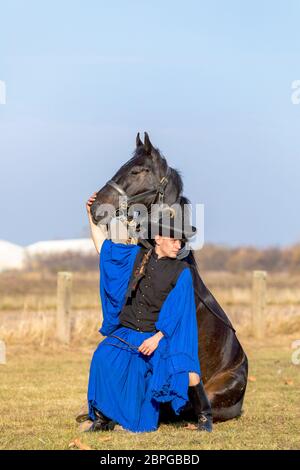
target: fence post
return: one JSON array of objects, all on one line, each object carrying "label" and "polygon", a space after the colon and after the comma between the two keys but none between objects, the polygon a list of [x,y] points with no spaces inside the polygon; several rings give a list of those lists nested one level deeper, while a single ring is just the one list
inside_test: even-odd
[{"label": "fence post", "polygon": [[258,271],[253,271],[252,290],[252,330],[254,337],[261,340],[265,337],[266,329],[266,323],[265,319],[266,309],[266,285],[267,271],[260,271],[256,270]]},{"label": "fence post", "polygon": [[68,344],[70,342],[71,322],[71,308],[72,286],[72,272],[58,272],[57,277],[57,305],[56,328],[56,337],[60,342]]}]

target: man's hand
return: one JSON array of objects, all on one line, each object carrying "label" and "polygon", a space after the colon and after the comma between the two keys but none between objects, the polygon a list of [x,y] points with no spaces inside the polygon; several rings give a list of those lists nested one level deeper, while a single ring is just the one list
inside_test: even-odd
[{"label": "man's hand", "polygon": [[90,215],[90,210],[91,206],[94,202],[96,198],[97,192],[94,192],[90,197],[86,203],[86,209],[89,215]]},{"label": "man's hand", "polygon": [[143,341],[143,343],[139,346],[138,350],[142,353],[146,355],[151,355],[158,346],[160,340],[163,336],[161,332],[158,332],[158,333]]},{"label": "man's hand", "polygon": [[95,224],[92,218],[91,211],[91,206],[94,202],[95,201],[97,196],[97,192],[94,192],[90,197],[86,203],[86,208],[88,215],[88,220],[89,220],[92,239],[94,243],[97,253],[99,254],[101,250],[102,245],[105,239],[107,239],[107,230],[105,225],[99,225]]}]

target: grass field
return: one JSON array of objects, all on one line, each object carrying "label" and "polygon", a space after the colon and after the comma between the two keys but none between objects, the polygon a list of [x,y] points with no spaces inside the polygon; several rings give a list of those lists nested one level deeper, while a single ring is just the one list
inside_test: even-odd
[{"label": "grass field", "polygon": [[266,341],[260,343],[251,338],[251,289],[252,273],[237,274],[217,272],[205,274],[205,281],[225,310],[237,330],[238,335],[248,355],[250,364],[249,381],[244,404],[244,412],[241,418],[223,423],[216,423],[213,434],[203,434],[183,427],[185,423],[174,425],[162,424],[157,432],[138,434],[130,433],[119,427],[114,431],[89,435],[81,432],[74,418],[85,401],[90,361],[94,350],[101,339],[98,330],[101,324],[101,305],[99,299],[99,276],[97,272],[74,272],[72,304],[72,338],[70,347],[58,346],[53,340],[55,335],[56,297],[56,275],[47,272],[13,273],[0,274],[0,339],[5,341],[7,346],[7,365],[0,365],[0,449],[66,449],[86,446],[95,449],[160,449],[164,450],[183,449],[300,449],[300,366],[292,364],[292,343],[300,338],[300,276],[286,273],[268,274],[268,289],[266,315]]},{"label": "grass field", "polygon": [[294,336],[278,336],[261,343],[241,338],[250,362],[250,376],[244,404],[244,412],[241,418],[227,422],[215,424],[213,434],[200,433],[192,430],[184,429],[183,424],[171,425],[162,424],[156,432],[136,434],[125,431],[120,428],[112,432],[88,434],[80,432],[74,417],[85,401],[90,360],[96,345],[84,347],[57,348],[54,344],[42,347],[8,345],[7,364],[0,366],[0,449],[69,449],[71,441],[96,449],[114,450],[137,449],[161,449],[165,450],[186,449],[300,449],[300,365],[293,365],[291,361],[291,342],[298,338]]}]

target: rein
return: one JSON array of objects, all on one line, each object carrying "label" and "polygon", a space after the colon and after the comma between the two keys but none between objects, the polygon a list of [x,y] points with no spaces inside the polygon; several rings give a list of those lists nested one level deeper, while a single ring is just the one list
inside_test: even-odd
[{"label": "rein", "polygon": [[[129,347],[138,351],[138,348],[140,347],[131,344],[125,340],[116,335],[111,334],[107,336],[110,337],[114,337],[121,341],[122,342],[128,345]],[[107,343],[105,344],[113,345],[119,347],[117,344],[111,343]]]},{"label": "rein", "polygon": [[[194,290],[200,299],[199,305],[196,305],[196,311],[201,303],[204,304],[211,314],[212,314],[226,326],[232,330],[235,334],[236,331],[228,319],[228,321],[225,320],[211,308],[209,306],[207,301],[206,300],[200,300],[206,298],[204,294],[199,292],[200,291],[194,287]],[[201,285],[202,291],[204,287],[207,292],[207,289],[204,284],[200,276],[196,267],[195,265],[189,264],[189,266],[193,268],[196,273],[197,274],[198,274]]]}]

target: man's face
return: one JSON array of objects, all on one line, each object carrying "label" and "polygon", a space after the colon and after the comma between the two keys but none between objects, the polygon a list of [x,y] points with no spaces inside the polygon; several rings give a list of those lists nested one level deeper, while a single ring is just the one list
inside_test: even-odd
[{"label": "man's face", "polygon": [[167,256],[171,258],[176,258],[177,254],[181,247],[182,243],[180,239],[178,239],[167,237],[156,235],[155,237],[158,254],[161,256]]}]

